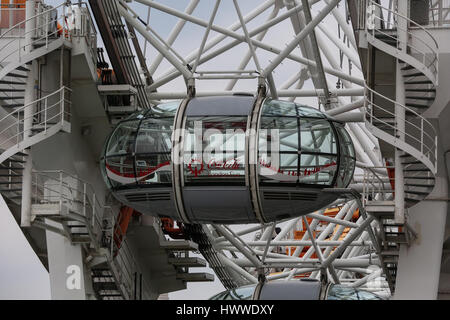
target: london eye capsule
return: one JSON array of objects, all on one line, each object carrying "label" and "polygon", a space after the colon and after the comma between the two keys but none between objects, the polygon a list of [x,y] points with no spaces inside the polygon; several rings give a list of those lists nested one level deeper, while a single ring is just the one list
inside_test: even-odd
[{"label": "london eye capsule", "polygon": [[225,224],[267,222],[308,214],[333,202],[338,197],[335,193],[324,192],[324,188],[347,187],[353,175],[355,164],[355,154],[353,144],[343,124],[310,107],[291,102],[257,98],[243,95],[214,97],[199,97],[161,104],[151,109],[135,114],[120,122],[107,140],[101,162],[104,179],[114,195],[120,202],[144,214],[170,218],[187,223],[221,223]]}]

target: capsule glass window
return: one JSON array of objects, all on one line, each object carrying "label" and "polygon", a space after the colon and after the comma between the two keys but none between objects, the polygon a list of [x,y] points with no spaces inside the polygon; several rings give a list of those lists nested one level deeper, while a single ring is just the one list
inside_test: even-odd
[{"label": "capsule glass window", "polygon": [[247,117],[237,116],[208,116],[200,117],[196,116],[187,118],[185,129],[183,166],[184,170],[184,180],[187,185],[199,185],[206,184],[210,185],[219,184],[230,184],[243,185],[245,182],[245,134],[247,126]]},{"label": "capsule glass window", "polygon": [[338,158],[338,145],[334,128],[330,120],[322,113],[316,109],[285,101],[277,101],[268,99],[263,105],[259,133],[259,146],[258,155],[260,184],[311,184],[331,186],[335,180]]},{"label": "capsule glass window", "polygon": [[135,187],[136,185],[171,184],[171,168],[170,164],[172,144],[171,137],[173,126],[174,115],[179,105],[178,101],[159,105],[149,110],[142,111],[132,115],[120,123],[116,128],[110,137],[105,150],[105,155],[103,161],[104,165],[103,174],[108,184],[113,187]]}]

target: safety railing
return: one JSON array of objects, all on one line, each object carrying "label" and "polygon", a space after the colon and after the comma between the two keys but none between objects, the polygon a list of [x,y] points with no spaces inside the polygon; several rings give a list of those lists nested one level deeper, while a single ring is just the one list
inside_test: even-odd
[{"label": "safety railing", "polygon": [[392,186],[396,178],[389,176],[388,171],[396,168],[393,166],[381,166],[379,167],[367,167],[363,168],[362,179],[363,189],[361,194],[362,198],[362,202],[364,206],[368,201],[384,201],[392,199],[393,191]]},{"label": "safety railing", "polygon": [[[90,54],[96,66],[97,56],[96,52],[97,46],[97,35],[94,23],[86,3],[80,3],[72,6],[64,3],[53,8],[45,5],[44,9],[39,6],[36,9],[37,14],[29,18],[18,23],[7,30],[0,35],[0,41],[4,42],[0,49],[0,65],[5,65],[10,59],[20,59],[25,54],[29,52],[35,47],[43,46],[47,47],[54,40],[63,37],[68,41],[72,41],[73,38],[84,38],[90,51]],[[25,30],[25,26],[30,23],[34,26],[29,30]]]},{"label": "safety railing", "polygon": [[[110,207],[105,207],[105,215],[103,218],[103,224],[104,236],[103,245],[108,248],[109,252],[110,262],[114,267],[112,271],[117,273],[116,277],[122,286],[127,292],[129,299],[133,299],[139,296],[136,291],[137,278],[142,272],[129,245],[125,234],[118,223],[118,219]],[[149,289],[144,277],[143,277],[141,291],[144,287],[143,293],[147,292]]]},{"label": "safety railing", "polygon": [[[77,4],[71,6],[67,8],[68,15],[66,18],[66,20],[72,39],[84,39],[88,48],[90,52],[91,57],[95,67],[97,64],[97,33],[94,22],[89,10],[87,3],[83,2],[78,2]],[[61,14],[64,15],[64,10]]]},{"label": "safety railing", "polygon": [[78,214],[78,218],[84,220],[78,222],[85,222],[84,226],[88,231],[94,246],[99,248],[102,236],[102,219],[104,208],[97,199],[92,186],[75,176],[60,170],[49,170],[45,171],[34,171],[32,174],[32,204],[57,204],[60,213],[67,208],[70,213]]},{"label": "safety railing", "polygon": [[[366,0],[367,5],[366,10],[365,29],[368,35],[371,35],[373,39],[384,42],[388,41],[398,49],[402,47],[408,48],[404,53],[418,61],[428,69],[433,76],[432,82],[437,83],[438,63],[438,57],[439,47],[437,42],[430,32],[416,22],[392,9],[384,7],[373,0]],[[423,32],[419,35],[410,31],[411,28],[418,29]],[[407,38],[403,40],[398,33],[407,33]]]},{"label": "safety railing", "polygon": [[71,97],[72,90],[66,87],[61,87],[60,89],[48,95],[17,109],[0,119],[0,137],[2,137],[2,141],[0,141],[0,150],[6,150],[11,147],[42,132],[45,132],[55,125],[61,125],[65,122],[70,123]]},{"label": "safety railing", "polygon": [[[419,153],[429,160],[432,165],[429,169],[434,173],[437,167],[437,133],[433,125],[425,118],[415,111],[385,96],[380,94],[366,86],[365,89],[365,101],[366,123],[376,127],[398,140],[398,137],[403,136],[405,141],[408,145],[409,150],[402,150],[406,152],[412,150]],[[403,109],[404,116],[397,115],[394,109],[399,108]],[[406,124],[399,129],[398,123]],[[418,158],[421,159],[420,155]]]},{"label": "safety railing", "polygon": [[[67,5],[64,3],[56,7],[48,9],[18,23],[7,30],[0,36],[0,41],[4,42],[0,49],[0,65],[5,65],[9,60],[14,59],[20,61],[21,57],[29,52],[36,46],[48,46],[50,42],[62,36],[70,41],[71,35],[69,31],[66,17]],[[33,24],[30,30],[25,30],[26,24]],[[61,8],[61,14],[58,13]]]},{"label": "safety railing", "polygon": [[[45,171],[34,171],[32,174],[32,204],[57,204],[60,213],[67,208],[69,212],[78,215],[78,219],[83,218],[85,225],[80,225],[88,230],[92,245],[96,248],[103,247],[108,249],[108,262],[113,266],[112,271],[119,283],[118,286],[126,290],[129,298],[133,298],[134,288],[136,281],[135,277],[142,273],[130,248],[127,242],[126,237],[119,225],[114,211],[111,207],[101,204],[94,191],[92,185],[80,179],[76,176],[60,170],[49,170]],[[148,290],[148,286],[144,278],[141,285]]]}]

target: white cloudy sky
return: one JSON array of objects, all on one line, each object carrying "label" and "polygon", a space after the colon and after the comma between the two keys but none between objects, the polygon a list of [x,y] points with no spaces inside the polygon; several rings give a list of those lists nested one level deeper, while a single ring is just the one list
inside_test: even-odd
[{"label": "white cloudy sky", "polygon": [[[1,199],[0,208],[0,299],[50,299],[50,293],[48,275],[29,245]],[[199,48],[205,29],[188,22],[173,46],[181,56],[185,57],[193,51]],[[224,288],[216,278],[214,283],[198,283],[188,284],[188,289],[169,294],[171,299],[207,299]],[[199,67],[198,70],[211,70],[236,69],[248,48],[247,44],[240,44],[225,54]],[[282,49],[293,39],[294,35],[289,19],[269,30],[264,41],[278,48]],[[178,19],[151,8],[150,24],[155,31],[166,39]],[[214,24],[227,28],[238,19],[232,0],[226,0],[221,2]],[[292,75],[300,70],[300,65],[291,61],[285,61],[275,70],[274,77],[278,87]],[[193,14],[197,17],[208,21],[215,1],[209,0],[201,0]],[[202,81],[197,83],[197,91],[220,90],[225,87],[227,81]],[[185,91],[183,80],[179,78],[158,89],[159,92],[178,92]],[[261,4],[262,0],[240,0],[239,4],[244,15]],[[162,3],[181,11],[188,5],[189,0],[158,0]],[[273,8],[269,8],[259,17],[255,19],[247,26],[250,31],[265,21]],[[256,90],[256,80],[246,80],[239,83],[234,90]],[[274,56],[258,48],[257,53],[260,63],[264,68]],[[337,34],[337,23],[331,15],[321,22]],[[164,60],[153,76],[156,79],[172,67]],[[134,3],[130,4],[141,16],[145,20],[147,16],[147,8],[139,4]],[[149,46],[146,51],[149,65],[158,52]],[[304,98],[297,101],[317,107],[317,98]],[[319,3],[313,7],[313,16],[322,7],[324,3]],[[61,0],[47,0],[46,3],[53,5],[61,3]],[[311,81],[306,81],[304,88],[313,89]],[[255,64],[251,61],[246,69],[255,69]],[[212,30],[208,39],[213,38],[218,34]],[[336,84],[336,77],[329,77],[331,83]],[[361,76],[360,72],[354,68],[354,75]],[[224,41],[222,45],[232,40],[228,39]],[[296,49],[295,53],[300,55],[300,50]],[[324,58],[324,64],[329,67],[328,63]],[[345,2],[341,1],[341,11]],[[339,62],[339,57],[336,50],[336,58]],[[348,64],[344,62],[344,69]],[[243,32],[239,29],[237,33]],[[142,44],[144,39],[140,38]]]}]

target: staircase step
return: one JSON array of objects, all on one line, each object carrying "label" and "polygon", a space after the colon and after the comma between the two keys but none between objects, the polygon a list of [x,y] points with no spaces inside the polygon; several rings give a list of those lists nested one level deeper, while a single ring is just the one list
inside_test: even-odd
[{"label": "staircase step", "polygon": [[421,200],[409,198],[405,197],[404,200],[407,202],[417,203],[421,202]]},{"label": "staircase step", "polygon": [[430,192],[417,191],[405,190],[405,193],[413,194],[418,195],[428,195],[429,193]]},{"label": "staircase step", "polygon": [[408,183],[404,184],[405,186],[410,187],[419,187],[430,188],[434,188],[434,185],[426,184],[419,184]]},{"label": "staircase step", "polygon": [[93,288],[96,292],[101,290],[116,291],[118,290],[117,286],[115,282],[93,282]]},{"label": "staircase step", "polygon": [[431,101],[436,99],[434,98],[436,97],[421,97],[409,96],[404,97],[407,99],[423,100]]},{"label": "staircase step", "polygon": [[209,273],[177,273],[176,278],[183,281],[190,282],[205,282],[214,281],[214,275]]},{"label": "staircase step", "polygon": [[34,132],[40,132],[50,128],[54,125],[58,124],[56,123],[48,123],[46,126],[42,125],[35,125],[30,129]]},{"label": "staircase step", "polygon": [[4,88],[0,88],[0,92],[25,92],[25,89],[20,89]]},{"label": "staircase step", "polygon": [[435,177],[426,177],[416,176],[418,177],[414,176],[404,176],[404,179],[411,179],[426,180],[435,180]]},{"label": "staircase step", "polygon": [[174,257],[175,258],[169,258],[168,261],[171,264],[180,267],[206,267],[206,261],[203,259],[196,257],[182,257],[178,258]]},{"label": "staircase step", "polygon": [[187,250],[187,251],[191,250],[195,251],[198,250],[198,244],[192,241],[188,240],[189,241],[165,241],[160,244],[163,249],[169,250],[180,251]]},{"label": "staircase step", "polygon": [[[389,219],[389,221],[382,221],[383,228],[391,228],[395,227],[400,228],[404,227],[404,223],[398,223],[393,220]],[[390,231],[386,231],[384,232],[390,233]]]},{"label": "staircase step", "polygon": [[383,256],[399,256],[399,251],[395,250],[391,250],[393,251],[381,251],[380,255],[381,254]]},{"label": "staircase step", "polygon": [[387,257],[383,258],[383,262],[386,263],[398,263],[398,257],[393,257],[394,256],[390,257]]},{"label": "staircase step", "polygon": [[14,155],[19,156],[28,156],[28,154],[22,152],[18,152]]},{"label": "staircase step", "polygon": [[[405,232],[403,231],[393,231],[385,230],[383,231],[386,236],[394,236],[405,235]],[[399,225],[395,226],[385,226],[388,228],[402,228],[405,226],[403,225]]]},{"label": "staircase step", "polygon": [[26,83],[25,82],[11,81],[4,80],[0,80],[0,84],[15,85],[26,85]]},{"label": "staircase step", "polygon": [[367,212],[371,215],[376,218],[381,220],[382,219],[392,219],[394,216],[394,211],[390,212],[386,212],[388,211],[384,212]]},{"label": "staircase step", "polygon": [[13,100],[24,99],[24,97],[22,96],[16,96],[12,97],[0,97],[0,101],[3,100]]},{"label": "staircase step", "polygon": [[406,236],[401,234],[400,235],[394,236],[395,235],[387,236],[385,237],[385,241],[388,242],[400,244],[407,244]]},{"label": "staircase step", "polygon": [[77,243],[75,244],[84,243],[90,243],[91,241],[92,240],[88,237],[84,236],[73,236],[72,239],[72,243]]},{"label": "staircase step", "polygon": [[1,106],[5,108],[13,108],[22,107],[24,106],[23,102],[21,105],[21,103],[18,103],[14,104],[2,104]]},{"label": "staircase step", "polygon": [[417,160],[416,161],[412,161],[408,162],[409,161],[405,162],[402,162],[403,165],[419,164],[422,164],[422,162]]},{"label": "staircase step", "polygon": [[5,162],[22,163],[25,163],[26,161],[18,159],[10,158],[9,157],[6,161],[5,159]]},{"label": "staircase step", "polygon": [[401,68],[401,70],[405,71],[406,70],[411,70],[416,68],[410,65],[408,65],[406,66]]},{"label": "staircase step", "polygon": [[428,171],[428,170],[424,168],[418,168],[420,169],[415,168],[417,169],[403,169],[404,172],[423,172],[421,171],[425,172]]},{"label": "staircase step", "polygon": [[428,80],[421,80],[419,81],[410,81],[404,82],[405,85],[409,85],[422,84],[432,84],[432,81]]},{"label": "staircase step", "polygon": [[406,88],[405,91],[408,92],[434,92],[435,94],[436,90],[437,89],[417,89],[419,88],[410,89]]},{"label": "staircase step", "polygon": [[5,76],[9,77],[22,78],[26,79],[27,77],[28,79],[28,75],[19,74],[11,72],[12,73],[9,73]]},{"label": "staircase step", "polygon": [[25,67],[21,66],[20,66],[15,69],[17,70],[27,72],[31,71]]},{"label": "staircase step", "polygon": [[112,273],[111,273],[110,269],[102,268],[94,268],[91,273],[93,278],[109,278],[113,277]]},{"label": "staircase step", "polygon": [[403,77],[413,77],[420,76],[424,76],[424,74],[420,72],[415,72],[417,73],[403,74]]},{"label": "staircase step", "polygon": [[429,106],[427,105],[418,104],[414,103],[408,103],[404,104],[408,107],[415,108],[429,108]]},{"label": "staircase step", "polygon": [[99,294],[102,298],[104,297],[108,298],[109,296],[109,298],[118,297],[122,298],[122,295],[117,293],[118,294],[105,293],[101,293]]}]

